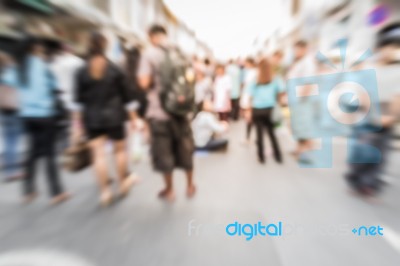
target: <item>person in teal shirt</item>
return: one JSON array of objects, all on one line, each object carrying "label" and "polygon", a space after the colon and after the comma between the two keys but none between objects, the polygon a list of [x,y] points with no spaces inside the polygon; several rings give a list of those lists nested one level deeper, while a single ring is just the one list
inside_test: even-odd
[{"label": "person in teal shirt", "polygon": [[249,85],[248,92],[250,96],[251,94],[252,100],[252,108],[258,109],[271,108],[275,107],[278,103],[278,98],[280,94],[285,92],[283,82],[280,78],[276,78],[269,83],[263,84],[258,84],[256,81]]},{"label": "person in teal shirt", "polygon": [[18,70],[18,86],[20,93],[21,100],[19,114],[23,119],[26,131],[29,139],[25,173],[26,173],[23,184],[25,202],[28,203],[34,200],[37,196],[37,192],[35,178],[35,170],[39,159],[43,156],[46,160],[47,179],[51,198],[51,204],[57,204],[69,199],[69,194],[65,192],[59,176],[59,172],[56,161],[56,139],[57,133],[56,122],[56,98],[55,94],[57,87],[56,79],[50,70],[46,60],[44,44],[38,39],[32,37],[26,40],[25,46],[20,59]]},{"label": "person in teal shirt", "polygon": [[275,134],[272,116],[274,107],[278,105],[278,99],[284,91],[284,87],[280,79],[273,79],[273,72],[271,66],[267,59],[262,59],[258,64],[258,74],[257,81],[250,84],[246,89],[251,99],[252,113],[252,121],[256,128],[256,138],[258,157],[260,163],[265,163],[266,160],[264,150],[264,142],[263,137],[264,129],[266,129],[272,145],[274,157],[277,163],[282,163],[282,157],[278,141]]}]

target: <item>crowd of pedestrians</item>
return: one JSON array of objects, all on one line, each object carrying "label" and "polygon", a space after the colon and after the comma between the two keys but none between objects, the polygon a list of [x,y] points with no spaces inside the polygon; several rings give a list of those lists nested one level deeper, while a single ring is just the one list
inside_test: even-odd
[{"label": "crowd of pedestrians", "polygon": [[[107,207],[116,196],[111,187],[110,160],[116,163],[118,186],[117,196],[124,198],[139,178],[130,170],[128,142],[131,134],[139,132],[144,135],[150,146],[153,169],[163,176],[164,185],[157,196],[171,203],[176,197],[173,175],[175,169],[183,169],[186,175],[186,197],[191,198],[196,195],[195,172],[193,159],[195,151],[227,151],[229,144],[228,132],[231,124],[243,118],[244,144],[252,144],[251,133],[255,131],[256,157],[261,164],[267,163],[264,135],[268,135],[274,160],[281,165],[284,161],[284,155],[277,134],[277,128],[285,128],[287,141],[298,142],[297,147],[291,152],[300,163],[311,164],[313,160],[306,153],[314,148],[312,131],[315,112],[313,101],[304,100],[291,111],[302,118],[289,126],[288,101],[285,84],[287,79],[316,75],[318,66],[310,53],[308,44],[302,40],[294,45],[294,61],[289,65],[282,64],[284,53],[278,50],[269,56],[248,57],[227,62],[217,62],[210,59],[187,58],[177,49],[169,45],[167,31],[162,25],[153,25],[148,33],[150,43],[144,50],[136,47],[125,50],[123,62],[114,62],[106,56],[107,38],[98,32],[94,32],[89,40],[88,51],[84,57],[77,57],[66,44],[59,44],[56,49],[51,49],[40,39],[28,37],[23,41],[20,52],[13,56],[1,52],[1,90],[4,96],[0,104],[5,147],[3,177],[5,181],[23,180],[23,194],[25,203],[33,201],[37,197],[35,171],[39,157],[45,157],[47,180],[52,204],[58,204],[70,198],[64,187],[57,160],[59,152],[84,143],[90,152],[91,162],[99,189],[99,203]],[[24,132],[28,137],[28,152],[21,168],[17,147]],[[349,182],[356,188],[355,173],[348,175]],[[299,93],[306,95],[311,88],[304,85]],[[108,159],[107,150],[111,146],[114,160]]]}]

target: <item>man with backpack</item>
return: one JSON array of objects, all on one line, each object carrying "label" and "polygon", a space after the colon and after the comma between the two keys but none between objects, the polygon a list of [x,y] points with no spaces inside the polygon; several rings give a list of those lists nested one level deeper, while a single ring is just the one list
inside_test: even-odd
[{"label": "man with backpack", "polygon": [[138,81],[141,88],[147,92],[148,107],[147,105],[146,115],[151,133],[151,152],[154,169],[163,174],[165,184],[165,188],[159,193],[159,197],[168,201],[173,201],[175,197],[173,185],[173,169],[180,168],[186,171],[187,181],[187,195],[189,198],[194,196],[196,190],[193,180],[193,159],[194,145],[192,133],[189,120],[187,116],[194,110],[194,75],[190,70],[189,66],[180,53],[175,49],[169,48],[167,44],[167,33],[164,27],[159,25],[153,25],[148,32],[151,44],[143,53],[140,62],[138,72]]}]

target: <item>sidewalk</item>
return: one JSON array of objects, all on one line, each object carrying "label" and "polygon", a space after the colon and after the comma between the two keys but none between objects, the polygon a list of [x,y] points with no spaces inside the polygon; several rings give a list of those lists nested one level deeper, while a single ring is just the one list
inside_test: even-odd
[{"label": "sidewalk", "polygon": [[[0,186],[0,215],[2,219],[0,230],[0,259],[3,252],[12,251],[29,251],[60,252],[80,257],[91,265],[102,266],[116,265],[120,266],[143,265],[171,266],[264,265],[284,266],[325,265],[329,266],[380,265],[383,260],[387,266],[397,266],[400,256],[392,243],[384,238],[364,239],[362,243],[350,233],[346,235],[327,234],[325,230],[319,234],[309,234],[287,235],[284,239],[258,236],[249,242],[239,236],[231,237],[226,235],[224,229],[213,234],[213,225],[226,225],[235,221],[246,223],[282,221],[286,224],[317,228],[323,226],[358,225],[362,223],[374,223],[384,225],[398,235],[400,231],[399,185],[389,186],[382,195],[383,205],[370,205],[348,193],[347,188],[342,176],[345,165],[328,169],[303,169],[285,152],[285,164],[279,165],[270,159],[266,165],[258,164],[254,144],[245,147],[239,142],[246,128],[241,123],[232,125],[230,135],[230,145],[227,153],[210,153],[195,158],[195,178],[199,194],[189,201],[185,196],[184,172],[177,171],[175,180],[177,199],[174,204],[167,204],[156,197],[162,186],[161,176],[153,171],[147,159],[134,166],[135,171],[142,177],[142,181],[136,186],[125,200],[116,203],[108,209],[98,208],[98,193],[94,173],[90,168],[75,174],[62,171],[64,185],[73,195],[70,201],[57,207],[49,207],[43,163],[38,168],[37,182],[40,196],[33,204],[26,206],[20,204],[20,182]],[[339,143],[337,147],[338,159],[344,159],[346,146]],[[353,256],[351,261],[344,254],[363,254],[363,256]],[[398,151],[392,161],[399,159],[400,155]],[[396,171],[395,163],[390,168]]]}]

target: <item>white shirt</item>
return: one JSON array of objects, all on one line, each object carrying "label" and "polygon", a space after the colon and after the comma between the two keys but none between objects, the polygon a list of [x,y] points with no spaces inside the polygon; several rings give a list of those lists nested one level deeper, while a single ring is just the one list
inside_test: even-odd
[{"label": "white shirt", "polygon": [[210,112],[202,111],[196,116],[192,123],[194,141],[196,147],[204,147],[212,138],[213,134],[223,133],[224,129],[223,125],[218,121],[214,114]]},{"label": "white shirt", "polygon": [[63,92],[61,97],[67,109],[74,109],[76,105],[74,103],[74,93],[75,75],[78,69],[84,65],[84,60],[72,54],[64,53],[55,57],[53,61],[50,65],[50,68],[56,77],[57,83],[59,86],[59,90]]},{"label": "white shirt", "polygon": [[212,82],[211,78],[207,77],[206,77],[201,80],[196,82],[195,87],[195,101],[197,104],[200,103],[205,100],[205,99],[208,95],[207,94],[211,92]]},{"label": "white shirt", "polygon": [[[312,77],[316,75],[317,75],[317,66],[315,60],[312,56],[304,56],[304,57],[299,60],[299,61],[294,63],[293,67],[289,70],[287,77],[288,80],[291,79],[307,77]],[[296,94],[301,95],[305,93],[307,86],[301,86],[303,87],[296,88]]]},{"label": "white shirt", "polygon": [[244,87],[240,101],[240,106],[242,109],[246,109],[251,108],[251,98],[248,92],[249,85],[255,82],[257,78],[257,70],[256,68],[252,68],[250,69],[246,69],[244,80]]},{"label": "white shirt", "polygon": [[297,62],[294,63],[293,67],[289,70],[288,75],[287,74],[288,79],[299,78],[313,76],[317,74],[317,68],[316,63],[313,57],[309,56],[305,56]]},{"label": "white shirt", "polygon": [[231,78],[227,75],[225,75],[221,77],[216,77],[216,79],[214,85],[214,107],[216,112],[228,112],[231,110],[231,106],[230,102],[231,96],[230,92],[232,87],[232,83]]},{"label": "white shirt", "polygon": [[227,66],[226,69],[227,74],[231,77],[232,82],[231,97],[233,99],[238,99],[240,96],[241,82],[240,77],[240,73],[241,71],[238,65],[234,64],[231,64]]}]

